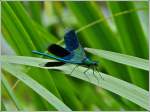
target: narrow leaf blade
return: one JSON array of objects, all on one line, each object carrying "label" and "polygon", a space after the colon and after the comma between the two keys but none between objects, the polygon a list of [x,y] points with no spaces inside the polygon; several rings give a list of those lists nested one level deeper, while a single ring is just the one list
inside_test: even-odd
[{"label": "narrow leaf blade", "polygon": [[26,74],[21,71],[19,71],[16,67],[9,64],[4,64],[3,63],[2,68],[12,74],[12,75],[20,80],[35,91],[35,92],[41,96],[51,104],[57,109],[60,111],[70,111],[72,110],[68,107],[55,96],[51,93],[45,88],[37,82],[31,78]]},{"label": "narrow leaf blade", "polygon": [[149,69],[148,60],[132,56],[118,53],[108,51],[104,50],[94,49],[90,48],[86,48],[85,50],[91,53],[101,57],[105,59],[106,59],[119,63],[127,65],[141,69],[149,71]]}]

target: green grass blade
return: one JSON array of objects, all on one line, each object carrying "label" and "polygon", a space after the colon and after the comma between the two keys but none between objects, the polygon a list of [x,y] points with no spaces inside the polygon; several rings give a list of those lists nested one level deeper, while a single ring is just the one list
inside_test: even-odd
[{"label": "green grass blade", "polygon": [[[38,50],[42,50],[48,47],[45,45],[48,45],[53,42],[57,42],[55,41],[58,40],[52,37],[50,36],[52,35],[46,35],[49,33],[45,30],[46,33],[42,33],[42,34],[47,36],[47,38],[51,38],[51,41],[46,42],[42,37],[43,36],[39,33],[42,32],[40,31],[44,32],[44,30],[42,31],[42,28],[37,28],[37,27],[33,21],[30,17],[29,15],[24,8],[20,2],[9,2],[7,3],[15,13],[18,18],[23,25],[27,32],[30,36],[30,38],[33,42],[35,46],[36,45],[38,46]],[[40,40],[40,45],[39,43]]]},{"label": "green grass blade", "polygon": [[1,82],[2,80],[2,84],[10,97],[14,103],[17,109],[19,110],[23,110],[23,109],[19,102],[18,101],[18,100],[14,94],[11,87],[10,86],[8,82],[5,78],[3,74],[2,78]]},{"label": "green grass blade", "polygon": [[51,93],[45,88],[37,82],[31,78],[26,74],[21,71],[20,71],[15,67],[9,64],[3,64],[2,67],[4,70],[12,74],[12,75],[20,80],[35,91],[36,93],[40,95],[51,104],[58,110],[61,111],[70,111],[72,110],[68,107],[55,96]]},{"label": "green grass blade", "polygon": [[[88,76],[86,76],[82,73],[87,69],[83,67],[78,68],[80,69],[74,71],[72,74],[72,76],[89,82],[95,85],[99,86],[116,94],[120,95],[120,96],[125,98],[146,109],[148,109],[148,99],[149,95],[148,91],[145,90],[134,85],[119,79],[113,77],[109,75],[102,73],[101,74],[103,78],[103,79],[100,77],[98,73],[95,73],[97,80],[93,74],[92,70],[89,70]],[[15,62],[15,58],[18,60],[18,64],[29,65],[31,66],[42,67],[38,64],[44,63],[48,61],[47,59],[38,59],[31,57],[23,57],[19,56],[15,57],[15,55],[13,58],[14,60],[10,59],[12,60],[7,59],[7,56],[4,56],[3,57],[1,57],[1,61],[9,63],[16,63],[17,65],[17,62]],[[66,74],[70,74],[70,73],[74,66],[70,65],[63,65],[65,66],[55,67],[43,67],[41,68],[55,69],[60,70],[66,73]],[[23,76],[18,74],[20,73],[15,73],[18,75],[22,77]],[[5,57],[5,61],[4,58],[4,57]],[[37,63],[36,61],[37,59]],[[90,78],[87,78],[88,77]]]},{"label": "green grass blade", "polygon": [[7,110],[2,100],[1,102],[1,111],[7,111]]},{"label": "green grass blade", "polygon": [[[139,18],[136,11],[131,13],[127,14],[116,17],[113,17],[118,32],[121,37],[120,36],[121,44],[122,44],[124,48],[123,47],[123,52],[124,52],[131,55],[138,56],[142,58],[148,58],[148,42],[146,41],[146,37],[142,28]],[[130,2],[123,2],[125,3],[117,2],[108,2],[108,7],[109,5],[110,10],[113,15],[118,13],[119,12],[126,10],[135,9],[135,4],[134,6],[133,2],[129,1]],[[144,12],[147,10],[149,9],[145,9]],[[143,8],[145,8],[144,6]]]},{"label": "green grass blade", "polygon": [[12,63],[19,64],[27,65],[37,67],[41,66],[38,64],[49,62],[51,61],[48,59],[41,60],[42,58],[29,57],[23,56],[12,56],[2,55],[4,56],[0,56],[0,61],[6,63],[4,62],[8,63]]},{"label": "green grass blade", "polygon": [[[3,35],[7,38],[10,38],[9,40],[7,39],[7,40],[10,44],[10,41],[13,41],[14,44],[13,45],[17,48],[13,50],[18,51],[19,51],[20,56],[21,55],[26,54],[24,55],[29,55],[32,53],[27,49],[35,49],[35,46],[34,46],[32,41],[26,30],[23,26],[23,25],[17,17],[9,5],[5,2],[3,2],[2,7],[3,11],[2,9],[2,15],[3,15],[2,19],[3,23],[2,25],[5,29],[1,31],[5,32],[9,32],[7,33],[11,36],[9,37],[5,35]],[[17,43],[22,43],[20,44]],[[23,48],[28,48],[26,49]],[[15,21],[12,21],[13,20]]]},{"label": "green grass blade", "polygon": [[[102,75],[103,79],[102,79],[97,72],[95,75],[100,78],[98,79],[100,83],[98,83],[97,79],[93,76],[93,72],[91,69],[88,73],[88,75],[87,77],[86,77],[83,72],[87,69],[86,68],[80,67],[77,71],[76,69],[72,75],[73,77],[81,79],[89,82],[93,84],[103,88],[112,92],[121,96],[122,97],[123,97],[129,100],[146,109],[148,109],[148,99],[149,95],[148,91],[145,90],[129,83],[122,80],[118,79],[106,74],[102,73],[99,73]],[[66,66],[63,66],[55,69],[59,69],[63,71],[67,74],[71,74],[70,73],[74,66],[72,66],[72,69],[67,69],[70,67]],[[87,78],[88,77],[89,77],[89,79]]]},{"label": "green grass blade", "polygon": [[102,57],[102,58],[106,59],[119,63],[131,66],[137,68],[149,71],[149,61],[145,59],[140,58],[128,55],[117,53],[104,50],[95,49],[89,48],[85,48],[86,51],[98,56]]},{"label": "green grass blade", "polygon": [[[16,48],[15,51],[18,51],[18,48],[20,52],[16,54],[23,55],[35,55],[30,51],[37,49],[43,51],[47,49],[47,46],[51,44],[51,43],[55,43],[57,40],[54,36],[49,33],[45,28],[41,26],[37,23],[31,19],[31,18],[22,5],[22,3],[20,2],[3,2],[3,14],[1,15],[6,15],[6,16],[2,18],[4,22],[3,23],[3,33],[6,35],[3,37],[7,38],[10,37],[7,42],[10,43],[12,39],[14,40],[11,45]],[[61,99],[61,97],[66,96],[62,93],[59,93],[56,86],[53,80],[57,74],[53,75],[47,70],[37,69],[39,70],[35,69],[32,68],[28,73],[31,77],[37,81],[49,90],[54,94]],[[71,99],[73,100],[69,100],[69,104],[78,109],[81,107],[83,107],[82,106],[81,102],[79,106],[79,101],[75,94],[71,91],[71,86],[72,88],[74,87],[70,84],[72,83],[66,83],[64,80],[64,85],[70,85],[70,88],[62,89],[66,92],[67,90],[68,98],[66,99]],[[36,107],[39,107],[38,109],[45,110],[45,108],[40,108],[39,105],[42,105],[40,104]],[[38,97],[37,98],[40,103],[42,103]],[[35,46],[33,47],[28,47],[32,45],[32,44]],[[64,76],[61,80],[65,79],[66,77]],[[43,72],[45,75],[45,77],[42,76]],[[22,43],[22,42],[24,43],[20,45],[17,43]],[[25,52],[23,51],[27,51],[29,53],[28,54]],[[28,40],[32,42],[32,43],[29,43]],[[14,20],[16,22],[14,22],[10,20]],[[7,32],[9,32],[9,35],[7,35]],[[48,108],[46,109],[50,110],[52,109]],[[7,18],[6,22],[5,18]],[[7,25],[7,22],[8,21],[9,22]],[[16,42],[14,45],[14,41]],[[10,30],[13,29],[13,31]],[[37,74],[36,76],[34,75]],[[58,83],[60,82],[55,82]],[[5,21],[5,25],[4,23]],[[17,49],[16,47],[17,45]]]},{"label": "green grass blade", "polygon": [[[117,17],[113,17],[114,22],[117,29],[118,36],[120,40],[120,43],[122,47],[122,53],[138,57],[146,59],[148,59],[148,43],[146,37],[142,28],[141,23],[137,14],[137,12],[131,12],[133,13],[122,15]],[[143,88],[148,90],[148,72],[140,70],[141,69],[137,69],[129,67],[128,68],[129,74],[131,78],[131,81],[135,84]],[[135,6],[132,1],[128,1],[124,2],[108,2],[108,7],[109,5],[110,10],[113,15],[118,13],[119,12],[132,9],[135,9]],[[145,8],[144,12],[147,10]],[[133,75],[136,74],[136,77]],[[143,7],[144,9],[145,7],[145,6]],[[148,2],[147,3],[148,5]],[[143,20],[144,22],[144,19]]]},{"label": "green grass blade", "polygon": [[28,11],[30,11],[32,19],[37,22],[37,23],[42,24],[42,15],[41,17],[42,13],[42,2],[36,2],[38,1],[35,2],[34,0],[32,3],[31,1],[28,5],[28,9],[31,9]]}]

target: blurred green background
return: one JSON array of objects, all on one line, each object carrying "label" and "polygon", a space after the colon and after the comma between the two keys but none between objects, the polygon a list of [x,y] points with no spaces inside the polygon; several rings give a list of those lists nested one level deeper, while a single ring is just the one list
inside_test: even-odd
[{"label": "blurred green background", "polygon": [[[66,29],[73,28],[77,31],[78,36],[81,43],[84,47],[89,47],[99,49],[107,50],[139,57],[144,59],[148,59],[148,2],[101,2],[103,1],[95,2],[51,2],[47,1],[43,2],[4,2],[1,3],[1,28],[2,32],[1,36],[2,46],[2,54],[25,56],[36,56],[31,51],[33,50],[46,51],[48,45],[62,41]],[[81,80],[68,76],[61,72],[52,70],[46,70],[32,67],[22,66],[19,68],[27,73],[31,77],[50,91],[73,110],[144,110],[144,109],[133,103],[115,94]],[[109,74],[120,79],[136,85],[148,91],[148,72],[113,62],[88,54],[93,59],[100,61],[100,67],[102,72]],[[24,110],[56,110],[56,109],[31,89],[21,82],[19,82],[6,71],[2,71],[8,84],[13,91],[20,104]],[[18,110],[9,96],[6,88],[2,85],[2,109],[11,110]],[[96,24],[86,28],[85,26],[100,19],[104,19]],[[129,11],[129,13],[116,16],[113,16],[125,11]],[[112,17],[108,19],[106,18],[112,16]]]}]

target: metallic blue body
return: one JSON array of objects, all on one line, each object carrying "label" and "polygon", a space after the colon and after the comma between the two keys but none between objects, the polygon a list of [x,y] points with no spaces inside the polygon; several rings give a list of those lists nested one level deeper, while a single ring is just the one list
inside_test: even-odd
[{"label": "metallic blue body", "polygon": [[68,51],[69,53],[69,54],[63,57],[58,57],[48,54],[36,51],[32,51],[33,53],[45,56],[51,58],[55,59],[62,62],[67,63],[77,64],[90,66],[91,65],[95,65],[98,63],[94,61],[93,61],[88,58],[87,57],[85,54],[84,50],[80,44],[78,40],[77,36],[74,30],[71,30],[69,31],[65,34],[64,39],[66,47],[67,48],[58,48],[62,50],[63,50],[63,49]]},{"label": "metallic blue body", "polygon": [[38,52],[40,51],[34,51],[33,49],[32,53],[33,53],[45,56],[50,58],[55,59],[62,62],[67,63],[77,64],[81,64],[83,63],[78,63],[78,62],[65,59],[64,60],[65,56],[64,58],[60,58],[46,53]]}]

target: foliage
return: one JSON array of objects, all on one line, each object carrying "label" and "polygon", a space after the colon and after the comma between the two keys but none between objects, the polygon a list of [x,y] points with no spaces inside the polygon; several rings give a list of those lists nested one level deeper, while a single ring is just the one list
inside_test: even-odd
[{"label": "foliage", "polygon": [[[7,110],[21,110],[19,109],[28,110],[63,110],[67,111],[76,110],[148,110],[148,100],[147,102],[148,94],[148,49],[147,28],[146,26],[148,14],[148,2],[104,2],[103,6],[100,2],[46,2],[9,2],[3,1],[1,5],[2,25],[2,35],[4,39],[17,56],[1,56],[2,66],[4,75],[2,78],[2,109]],[[76,30],[82,45],[90,48],[84,49],[91,54],[88,54],[94,59],[100,62],[101,72],[103,79],[99,78],[98,81],[90,70],[89,73],[89,80],[83,75],[84,67],[81,67],[72,73],[73,78],[65,74],[69,74],[71,69],[67,69],[74,67],[71,65],[66,65],[49,69],[39,68],[39,63],[50,61],[49,59],[43,59],[35,58],[36,55],[32,54],[32,50],[46,51],[47,46],[53,43],[62,43],[63,36],[66,28],[71,27],[76,28]],[[102,7],[105,6],[108,12],[111,16],[107,18]],[[21,82],[17,84],[15,88],[11,90],[11,87],[15,84],[16,80],[20,80]],[[7,108],[10,104],[7,102],[13,102],[13,108]],[[15,64],[23,64],[21,66]],[[144,11],[144,14],[139,13]],[[98,73],[95,74],[98,78]],[[58,70],[64,71],[62,73]],[[14,64],[7,64],[12,63]],[[50,70],[55,69],[57,70]]]}]

